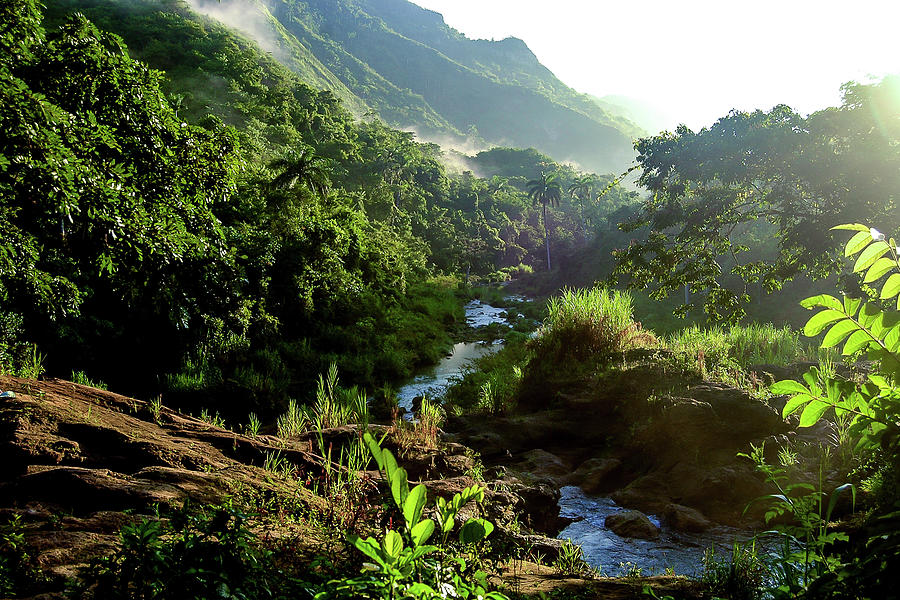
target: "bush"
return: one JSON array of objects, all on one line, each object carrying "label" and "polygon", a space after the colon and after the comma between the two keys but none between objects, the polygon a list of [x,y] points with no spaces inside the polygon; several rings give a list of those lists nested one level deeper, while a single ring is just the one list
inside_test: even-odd
[{"label": "bush", "polygon": [[121,546],[114,554],[96,561],[86,572],[78,590],[83,598],[162,600],[189,598],[249,598],[258,599],[291,597],[290,588],[296,583],[275,568],[272,554],[260,547],[256,538],[246,526],[246,517],[229,505],[195,512],[187,508],[176,511],[168,520],[145,519],[121,530]]},{"label": "bush", "polygon": [[557,364],[574,360],[581,362],[631,348],[648,345],[655,342],[655,337],[633,320],[633,306],[630,294],[601,287],[589,289],[564,289],[560,295],[548,299],[548,315],[533,341],[534,362]]}]

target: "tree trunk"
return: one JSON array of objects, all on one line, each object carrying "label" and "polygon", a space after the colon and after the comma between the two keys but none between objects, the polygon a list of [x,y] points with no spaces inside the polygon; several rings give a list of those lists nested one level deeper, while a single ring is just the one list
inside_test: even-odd
[{"label": "tree trunk", "polygon": [[545,244],[547,255],[547,259],[548,271],[551,271],[550,245],[549,234],[549,228],[547,220],[547,204],[543,204],[543,217],[545,232]]}]

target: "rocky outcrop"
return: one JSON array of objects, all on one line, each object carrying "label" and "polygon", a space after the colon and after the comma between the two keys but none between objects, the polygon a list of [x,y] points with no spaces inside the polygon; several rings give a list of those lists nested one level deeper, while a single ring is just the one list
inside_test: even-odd
[{"label": "rocky outcrop", "polygon": [[[660,357],[650,354],[625,358],[637,365],[607,370],[602,375],[569,384],[563,389],[543,389],[545,410],[540,410],[541,402],[535,402],[532,412],[495,418],[482,416],[458,418],[447,426],[465,443],[484,453],[487,464],[503,463],[516,470],[563,485],[577,485],[590,495],[609,495],[622,506],[665,516],[667,524],[684,531],[699,531],[715,523],[741,525],[762,517],[756,505],[744,515],[744,509],[753,499],[768,493],[764,480],[751,462],[736,455],[765,440],[796,439],[794,425],[781,419],[777,398],[771,404],[740,389],[713,382],[692,382],[661,367]],[[674,394],[656,395],[654,389],[680,389]],[[775,452],[779,444],[769,443]]]},{"label": "rocky outcrop", "polygon": [[659,536],[660,530],[647,516],[640,512],[635,510],[625,510],[608,515],[604,522],[605,526],[621,537],[645,539],[654,539]]}]

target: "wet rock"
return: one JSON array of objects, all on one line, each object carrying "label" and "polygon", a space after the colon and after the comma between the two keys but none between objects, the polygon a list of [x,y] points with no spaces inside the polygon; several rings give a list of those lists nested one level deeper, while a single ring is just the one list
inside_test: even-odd
[{"label": "wet rock", "polygon": [[604,522],[605,527],[609,529],[621,537],[626,537],[644,539],[654,539],[658,537],[660,530],[647,516],[640,512],[635,510],[625,510],[607,516]]},{"label": "wet rock", "polygon": [[585,461],[572,473],[565,478],[566,484],[579,486],[587,494],[592,495],[610,491],[616,483],[615,479],[622,467],[622,461],[614,458],[593,458]]},{"label": "wet rock", "polygon": [[663,514],[666,521],[674,530],[685,532],[700,533],[710,528],[712,524],[701,512],[689,507],[673,503],[666,506]]},{"label": "wet rock", "polygon": [[515,468],[530,474],[538,478],[542,478],[551,479],[555,481],[562,481],[565,477],[571,473],[571,467],[559,457],[542,449],[536,449],[524,453],[520,462],[515,465]]}]

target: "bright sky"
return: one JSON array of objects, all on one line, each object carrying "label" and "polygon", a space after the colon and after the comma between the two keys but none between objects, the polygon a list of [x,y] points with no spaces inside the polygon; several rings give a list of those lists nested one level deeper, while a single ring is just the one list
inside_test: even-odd
[{"label": "bright sky", "polygon": [[443,14],[447,23],[471,38],[500,39],[513,35],[524,40],[542,63],[573,89],[603,97],[609,94],[624,95],[649,104],[670,115],[667,127],[683,121],[695,129],[710,124],[733,108],[749,110],[785,103],[803,114],[840,103],[839,85],[849,80],[864,81],[890,73],[900,73],[900,3],[896,0],[612,0],[556,0],[551,2],[530,0],[411,0],[417,4]]}]

